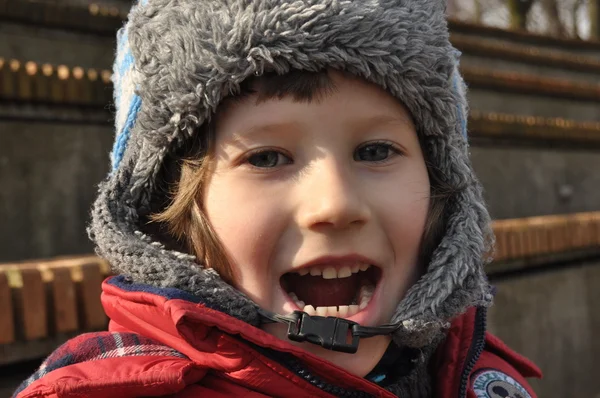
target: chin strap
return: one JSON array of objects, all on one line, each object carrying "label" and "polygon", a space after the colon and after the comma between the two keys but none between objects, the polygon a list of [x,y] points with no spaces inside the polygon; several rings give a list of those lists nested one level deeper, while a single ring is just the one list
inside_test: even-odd
[{"label": "chin strap", "polygon": [[300,311],[295,311],[288,315],[281,315],[260,308],[257,312],[269,323],[284,323],[288,325],[288,330],[287,335],[290,340],[301,342],[309,342],[323,347],[330,350],[349,353],[355,353],[358,348],[360,338],[366,338],[375,336],[392,334],[402,326],[400,325],[383,325],[376,327],[364,327],[355,322],[346,319],[334,317],[311,316],[304,312]]}]

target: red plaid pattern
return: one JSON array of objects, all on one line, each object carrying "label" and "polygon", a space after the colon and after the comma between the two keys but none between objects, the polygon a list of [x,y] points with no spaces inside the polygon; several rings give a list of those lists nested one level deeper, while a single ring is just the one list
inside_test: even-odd
[{"label": "red plaid pattern", "polygon": [[43,362],[38,370],[29,378],[23,382],[15,392],[13,397],[37,380],[52,371],[60,368],[78,363],[118,357],[137,356],[164,356],[186,358],[183,354],[169,347],[148,338],[132,333],[98,332],[100,333],[87,333],[70,340],[58,348]]}]

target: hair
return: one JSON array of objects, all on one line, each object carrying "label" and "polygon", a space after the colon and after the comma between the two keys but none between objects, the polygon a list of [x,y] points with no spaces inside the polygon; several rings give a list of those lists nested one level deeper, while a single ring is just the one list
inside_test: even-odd
[{"label": "hair", "polygon": [[[215,124],[209,121],[200,126],[195,140],[191,140],[165,163],[168,170],[164,175],[164,182],[170,185],[167,195],[168,199],[162,209],[150,216],[150,221],[159,224],[159,228],[168,233],[167,240],[175,240],[179,249],[196,256],[197,261],[204,266],[215,269],[223,280],[231,284],[235,281],[234,272],[226,252],[212,227],[204,210],[202,200],[206,183],[210,177],[215,143]],[[220,107],[226,107],[228,103],[238,101],[250,95],[257,95],[257,104],[274,98],[280,99],[289,96],[298,102],[309,102],[324,97],[335,88],[327,70],[313,72],[293,70],[283,75],[272,73],[246,79],[240,86],[240,91],[223,100]],[[418,133],[418,137],[424,155],[430,182],[430,195],[429,208],[419,253],[419,264],[424,272],[433,252],[440,242],[446,227],[446,210],[448,202],[456,190],[447,183],[441,171],[430,162],[423,135]]]}]

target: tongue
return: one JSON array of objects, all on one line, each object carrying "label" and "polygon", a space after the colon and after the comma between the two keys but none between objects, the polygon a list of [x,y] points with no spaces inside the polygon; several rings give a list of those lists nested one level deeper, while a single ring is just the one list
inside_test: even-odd
[{"label": "tongue", "polygon": [[360,283],[360,278],[358,274],[354,274],[350,277],[338,279],[324,279],[320,276],[310,276],[312,275],[301,276],[298,274],[286,274],[285,288],[289,292],[294,292],[300,300],[315,307],[348,305],[352,304],[357,294]]}]

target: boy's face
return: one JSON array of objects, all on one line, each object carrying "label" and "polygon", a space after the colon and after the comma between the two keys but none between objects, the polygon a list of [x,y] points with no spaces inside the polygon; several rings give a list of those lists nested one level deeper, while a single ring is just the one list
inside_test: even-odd
[{"label": "boy's face", "polygon": [[[231,104],[217,115],[214,171],[205,188],[204,205],[208,218],[232,262],[236,287],[265,309],[284,314],[299,309],[318,315],[345,317],[366,326],[377,326],[388,322],[401,299],[420,274],[418,262],[419,249],[428,211],[430,186],[426,167],[414,126],[406,109],[392,96],[377,86],[333,72],[334,91],[311,103],[296,102],[291,96],[257,103],[253,96]],[[358,353],[353,355],[329,351],[307,342],[302,347],[360,376],[366,375],[378,362],[390,341],[388,335],[361,340]],[[267,330],[286,341],[286,325],[270,325]]]}]

